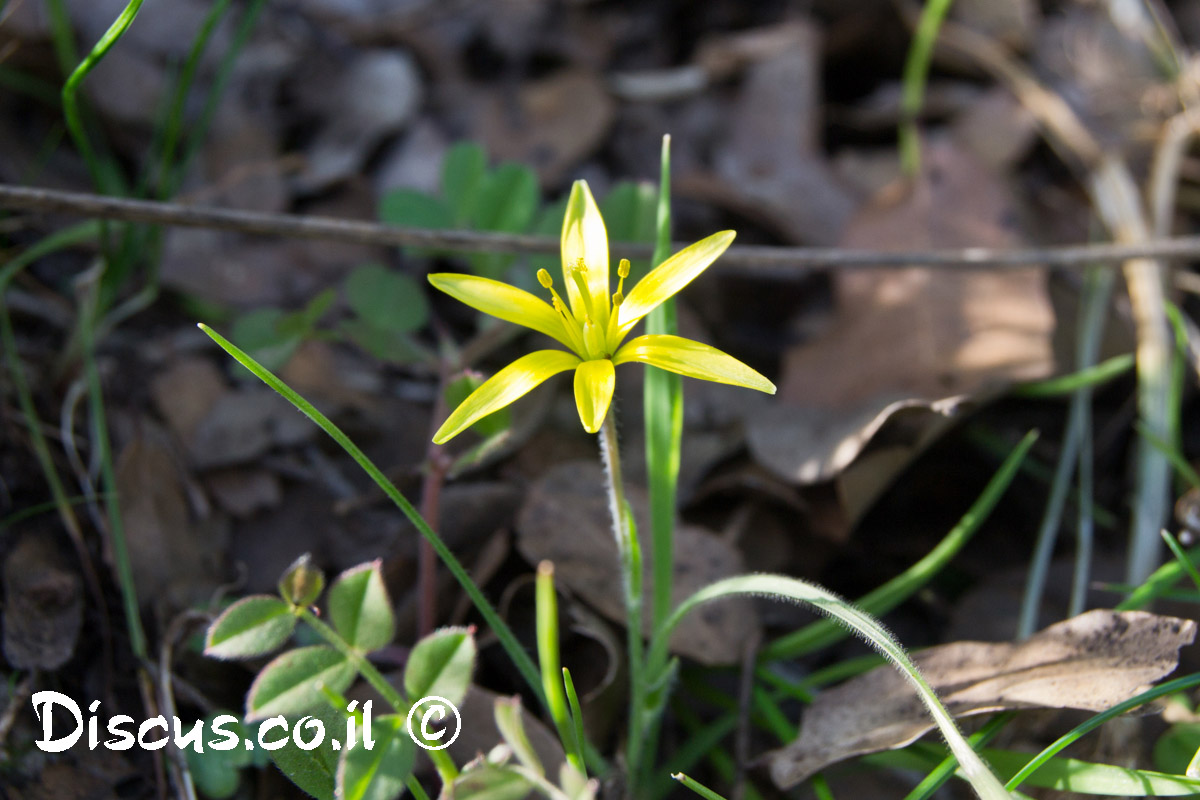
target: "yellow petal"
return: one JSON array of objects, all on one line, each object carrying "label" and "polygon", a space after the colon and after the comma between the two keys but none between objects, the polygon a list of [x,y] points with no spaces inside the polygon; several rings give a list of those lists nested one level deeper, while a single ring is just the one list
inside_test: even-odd
[{"label": "yellow petal", "polygon": [[518,324],[546,334],[568,347],[573,347],[563,327],[562,318],[549,304],[532,294],[514,286],[498,281],[472,275],[452,273],[429,274],[428,279],[432,285],[463,303],[497,318]]},{"label": "yellow petal", "polygon": [[620,323],[623,335],[641,318],[682,289],[702,272],[729,247],[735,236],[735,231],[721,231],[693,244],[675,254],[651,271],[631,289],[620,307]]},{"label": "yellow petal", "polygon": [[598,432],[609,408],[615,387],[615,374],[613,362],[608,359],[582,361],[576,369],[574,383],[575,395],[579,414],[584,428],[590,433]]},{"label": "yellow petal", "polygon": [[557,350],[542,350],[523,356],[501,370],[472,393],[450,415],[433,437],[434,444],[442,444],[457,435],[484,416],[505,407],[521,397],[554,375],[573,368],[580,363],[580,359],[569,353]]},{"label": "yellow petal", "polygon": [[568,300],[576,317],[582,321],[584,305],[582,297],[570,271],[582,257],[587,270],[587,283],[592,304],[598,318],[594,320],[603,330],[607,324],[609,297],[609,267],[607,235],[602,217],[594,199],[585,181],[579,180],[573,184],[564,219],[561,241],[563,272],[568,294]]},{"label": "yellow petal", "polygon": [[637,361],[693,378],[746,387],[772,394],[776,391],[775,385],[756,371],[738,360],[710,346],[681,337],[670,335],[644,335],[632,339],[619,350],[614,360],[616,364]]}]

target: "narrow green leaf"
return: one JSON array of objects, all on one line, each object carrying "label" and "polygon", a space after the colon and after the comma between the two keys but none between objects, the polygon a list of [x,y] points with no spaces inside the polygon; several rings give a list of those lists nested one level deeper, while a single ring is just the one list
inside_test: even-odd
[{"label": "narrow green leaf", "polygon": [[523,713],[519,697],[497,698],[494,707],[495,722],[503,738],[519,762],[528,769],[540,776],[544,775],[544,769],[525,731],[523,724]]},{"label": "narrow green leaf", "polygon": [[205,654],[211,657],[226,659],[239,659],[257,657],[273,651],[285,643],[295,628],[296,620],[287,604],[277,598],[265,595],[257,595],[242,599],[229,607],[212,623],[206,635]]},{"label": "narrow green leaf", "polygon": [[411,653],[406,667],[404,680],[406,692],[411,700],[415,701],[427,696],[438,696],[456,705],[461,704],[469,687],[476,660],[476,645],[471,628],[443,628],[432,633],[418,641]]},{"label": "narrow green leaf", "polygon": [[330,620],[335,630],[353,647],[363,652],[376,650],[390,643],[395,634],[395,617],[382,579],[381,564],[378,560],[349,569],[338,577],[330,589],[328,602]]},{"label": "narrow green leaf", "polygon": [[693,792],[706,800],[725,800],[725,798],[719,794],[683,773],[675,773],[671,777],[682,784]]},{"label": "narrow green leaf", "polygon": [[334,649],[323,645],[316,645],[296,649],[280,655],[264,667],[253,683],[247,697],[247,722],[284,714],[297,714],[306,712],[321,705],[324,699],[319,690],[323,685],[336,692],[342,692],[350,686],[356,674],[355,666]]},{"label": "narrow green leaf", "polygon": [[412,772],[415,756],[415,746],[408,733],[404,719],[395,715],[383,715],[372,719],[373,748],[368,749],[361,742],[342,750],[336,778],[336,795],[339,800],[393,800],[403,794],[406,781]]},{"label": "narrow green leaf", "polygon": [[486,156],[482,147],[472,142],[461,142],[448,149],[443,162],[441,181],[442,194],[452,214],[456,226],[463,227],[473,216],[479,191],[484,178],[486,167]]},{"label": "narrow green leaf", "polygon": [[352,271],[345,282],[346,299],[352,310],[360,317],[371,325],[382,330],[410,333],[423,327],[428,319],[428,303],[421,286],[409,276],[386,268],[378,264],[365,264]]},{"label": "narrow green leaf", "polygon": [[[1200,793],[1200,781],[1182,776],[1060,757],[1047,761],[1023,781],[1032,786],[1056,789],[1073,793],[1109,796],[1137,797],[1194,796]],[[1028,762],[1029,754],[995,749],[983,750],[983,756],[1002,776],[1014,773]]]}]

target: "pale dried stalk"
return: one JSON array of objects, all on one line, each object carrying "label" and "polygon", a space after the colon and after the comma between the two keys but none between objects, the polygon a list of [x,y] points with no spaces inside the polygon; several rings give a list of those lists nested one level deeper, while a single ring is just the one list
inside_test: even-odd
[{"label": "pale dried stalk", "polygon": [[[1116,242],[1139,246],[1151,240],[1150,226],[1131,172],[1118,155],[1106,153],[1062,98],[1042,86],[1033,75],[991,39],[957,25],[948,24],[943,27],[943,42],[963,57],[969,58],[1002,82],[1035,117],[1049,143],[1067,163],[1083,173],[1084,183],[1097,213]],[[1165,438],[1169,427],[1169,376],[1171,337],[1165,312],[1164,267],[1160,261],[1133,257],[1122,264],[1137,335],[1137,362],[1140,418],[1149,433]],[[1157,565],[1161,550],[1158,532],[1168,509],[1167,491],[1170,469],[1168,459],[1144,437],[1139,441],[1136,492],[1127,575],[1128,582],[1139,585]]]}]

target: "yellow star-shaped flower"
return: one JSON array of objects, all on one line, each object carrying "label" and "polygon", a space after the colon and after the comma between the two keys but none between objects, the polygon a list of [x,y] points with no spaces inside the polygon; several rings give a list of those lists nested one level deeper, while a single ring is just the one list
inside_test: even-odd
[{"label": "yellow star-shaped flower", "polygon": [[454,410],[433,437],[436,444],[446,442],[485,416],[507,406],[555,374],[574,369],[574,390],[580,418],[588,433],[598,433],[608,410],[615,387],[615,365],[638,361],[690,377],[751,388],[773,394],[776,387],[762,375],[731,356],[702,343],[672,335],[642,335],[621,344],[637,322],[692,281],[730,245],[736,233],[724,230],[685,248],[652,270],[625,295],[623,283],[629,272],[629,261],[622,259],[618,268],[618,290],[610,295],[608,241],[603,219],[585,181],[577,181],[572,188],[562,228],[563,276],[568,300],[564,302],[547,270],[538,270],[538,282],[551,293],[551,304],[528,292],[501,282],[471,275],[447,273],[429,275],[430,282],[437,288],[480,311],[548,335],[571,350],[540,350],[519,358],[484,383]]}]

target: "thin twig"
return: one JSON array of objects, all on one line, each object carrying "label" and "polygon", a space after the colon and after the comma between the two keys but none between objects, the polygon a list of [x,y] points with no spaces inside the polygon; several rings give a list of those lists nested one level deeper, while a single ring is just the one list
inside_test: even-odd
[{"label": "thin twig", "polygon": [[[108,197],[100,195],[0,184],[0,208],[62,213],[107,220],[226,230],[250,234],[328,240],[380,246],[412,246],[464,252],[534,253],[557,253],[561,242],[555,237],[455,230],[433,230],[319,216],[277,214]],[[732,246],[712,268],[773,272],[810,268],[860,268],[921,266],[949,268],[1016,268],[1034,265],[1081,269],[1097,264],[1113,265],[1135,258],[1200,258],[1200,236],[1184,236],[1127,244],[1083,244],[1034,248],[999,249],[976,247],[912,251],[878,251],[857,249],[754,246]],[[618,242],[613,248],[615,255],[638,259],[650,258],[650,245]]]}]

